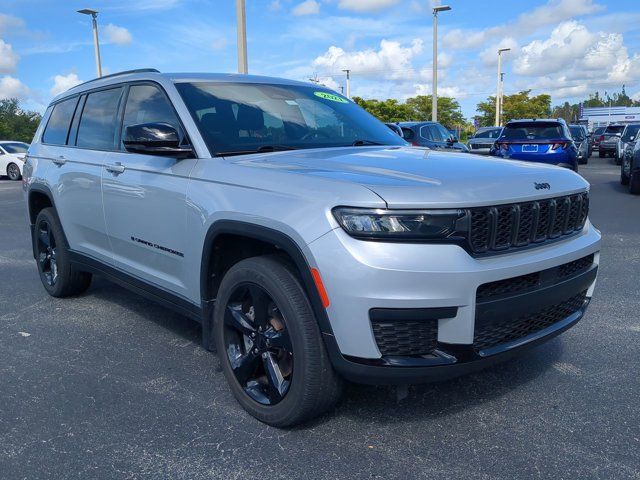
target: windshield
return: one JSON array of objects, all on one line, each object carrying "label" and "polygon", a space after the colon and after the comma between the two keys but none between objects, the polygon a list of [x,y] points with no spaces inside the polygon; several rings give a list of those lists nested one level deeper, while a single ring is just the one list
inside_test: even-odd
[{"label": "windshield", "polygon": [[583,141],[585,137],[584,135],[584,131],[582,127],[576,126],[570,126],[570,132],[573,139],[577,141]]},{"label": "windshield", "polygon": [[479,131],[474,134],[472,138],[484,138],[495,139],[499,137],[502,130],[502,128],[494,128],[496,129],[491,129],[487,130]]},{"label": "windshield", "polygon": [[609,125],[611,126],[606,127],[605,133],[610,134],[622,133],[625,127],[624,125]]},{"label": "windshield", "polygon": [[519,123],[509,124],[504,128],[501,138],[511,140],[540,140],[564,138],[563,128],[561,124],[553,122],[517,122]]},{"label": "windshield", "polygon": [[628,142],[632,141],[631,136],[635,140],[637,136],[640,129],[640,125],[629,125],[624,132],[624,134],[622,137],[622,141],[627,142]]},{"label": "windshield", "polygon": [[197,83],[181,83],[176,85],[199,128],[202,135],[212,155],[228,155],[291,149],[320,148],[359,145],[406,145],[405,141],[383,124],[353,102],[338,94],[318,87],[290,85],[210,82]]},{"label": "windshield", "polygon": [[24,143],[18,142],[13,143],[4,143],[0,144],[5,151],[10,154],[26,153],[30,145]]}]

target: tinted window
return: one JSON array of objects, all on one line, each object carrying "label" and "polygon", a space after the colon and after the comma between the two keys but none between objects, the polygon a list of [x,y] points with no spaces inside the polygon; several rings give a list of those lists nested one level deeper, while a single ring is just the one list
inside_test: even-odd
[{"label": "tinted window", "polygon": [[197,124],[212,154],[251,153],[262,147],[272,148],[313,148],[351,146],[356,140],[387,145],[402,145],[406,143],[384,125],[353,102],[335,93],[315,87],[296,85],[232,83],[213,82],[209,83],[185,83],[176,85]]},{"label": "tinted window", "polygon": [[631,141],[631,137],[634,137],[634,141],[637,136],[640,129],[640,125],[630,125],[625,129],[623,137],[622,138],[623,141],[627,142]]},{"label": "tinted window", "polygon": [[78,130],[77,142],[77,146],[86,148],[102,150],[109,150],[114,148],[117,126],[117,115],[119,102],[122,90],[121,88],[112,89],[95,92],[88,95],[82,114]]},{"label": "tinted window", "polygon": [[474,134],[473,138],[488,138],[493,139],[498,138],[502,130],[501,128],[497,128],[495,129],[486,130],[482,131],[479,131]]},{"label": "tinted window", "polygon": [[7,153],[12,154],[26,153],[30,145],[24,143],[18,142],[14,143],[4,143],[0,144],[0,145]]},{"label": "tinted window", "polygon": [[585,137],[584,134],[584,130],[579,126],[570,126],[570,132],[573,139],[577,141],[583,141]]},{"label": "tinted window", "polygon": [[406,140],[412,140],[415,136],[415,134],[413,130],[409,128],[404,127],[402,128],[403,138]]},{"label": "tinted window", "polygon": [[430,140],[438,142],[445,142],[450,137],[450,133],[442,126],[438,124],[423,126],[421,130],[421,136]]},{"label": "tinted window", "polygon": [[43,143],[58,145],[62,145],[66,144],[69,128],[78,99],[77,97],[57,103],[54,107],[47,125],[43,134]]},{"label": "tinted window", "polygon": [[127,99],[123,124],[123,133],[127,126],[145,123],[168,123],[181,133],[180,123],[168,99],[165,95],[158,87],[151,85],[134,85],[130,87]]},{"label": "tinted window", "polygon": [[509,124],[504,128],[501,138],[513,140],[534,140],[555,139],[564,138],[565,136],[562,124],[553,122],[533,122],[529,123],[525,122],[517,122],[519,123]]},{"label": "tinted window", "polygon": [[607,127],[606,128],[605,132],[608,134],[623,133],[621,132],[625,129],[624,125],[611,125]]},{"label": "tinted window", "polygon": [[594,135],[599,135],[603,133],[605,129],[605,127],[597,127],[593,132]]}]

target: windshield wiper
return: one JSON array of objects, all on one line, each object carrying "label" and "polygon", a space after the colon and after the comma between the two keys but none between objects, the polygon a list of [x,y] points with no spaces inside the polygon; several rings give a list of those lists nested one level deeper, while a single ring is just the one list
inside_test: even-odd
[{"label": "windshield wiper", "polygon": [[385,145],[382,143],[370,140],[362,139],[359,140],[355,140],[352,144],[352,146],[357,146],[376,145]]},{"label": "windshield wiper", "polygon": [[271,152],[282,151],[295,150],[299,148],[290,146],[282,145],[263,145],[256,149],[248,150],[242,150],[221,152],[217,152],[215,156],[217,157],[222,156],[231,156],[252,154],[259,153],[266,153]]}]

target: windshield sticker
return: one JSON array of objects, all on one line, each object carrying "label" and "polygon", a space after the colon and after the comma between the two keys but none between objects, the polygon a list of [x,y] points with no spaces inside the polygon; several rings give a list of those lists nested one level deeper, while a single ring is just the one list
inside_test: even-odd
[{"label": "windshield sticker", "polygon": [[327,92],[317,91],[313,93],[315,94],[314,95],[324,99],[341,103],[348,103],[348,100],[342,97]]}]

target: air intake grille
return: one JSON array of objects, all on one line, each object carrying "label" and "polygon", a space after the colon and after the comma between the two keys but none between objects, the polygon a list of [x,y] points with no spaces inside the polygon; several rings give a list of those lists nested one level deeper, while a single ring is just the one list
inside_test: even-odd
[{"label": "air intake grille", "polygon": [[560,303],[542,309],[534,313],[512,319],[495,322],[488,322],[484,324],[476,325],[476,330],[474,334],[474,349],[478,351],[493,347],[497,345],[524,337],[548,327],[568,317],[583,307],[586,297],[586,290]]},{"label": "air intake grille", "polygon": [[437,346],[437,337],[438,321],[395,321],[391,322],[379,321],[373,320],[372,326],[377,345],[382,355],[387,356],[426,355],[432,352]]},{"label": "air intake grille", "polygon": [[470,219],[469,245],[473,254],[485,254],[525,247],[533,243],[541,243],[575,233],[582,229],[588,215],[589,201],[587,193],[583,193],[531,202],[510,204],[490,207],[479,207],[469,209]]}]

